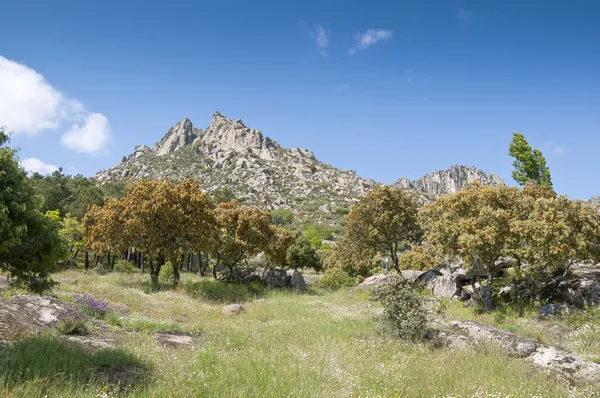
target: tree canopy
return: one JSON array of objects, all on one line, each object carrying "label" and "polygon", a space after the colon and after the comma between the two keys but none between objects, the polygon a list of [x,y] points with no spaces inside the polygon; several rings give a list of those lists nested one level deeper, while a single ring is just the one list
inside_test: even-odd
[{"label": "tree canopy", "polygon": [[29,181],[24,170],[20,168],[16,156],[15,150],[6,146],[9,140],[4,130],[0,128],[0,268],[7,272],[19,282],[23,283],[30,289],[39,291],[49,286],[48,273],[52,268],[57,260],[65,256],[58,232],[59,224],[50,217],[45,217],[41,212],[41,203]]},{"label": "tree canopy", "polygon": [[515,159],[513,163],[514,169],[512,173],[513,178],[519,185],[523,186],[531,182],[547,187],[552,187],[550,171],[546,164],[546,160],[541,151],[537,149],[533,149],[525,139],[522,133],[513,132],[513,138],[509,147],[509,154]]},{"label": "tree canopy", "polygon": [[375,252],[385,253],[390,256],[394,269],[400,273],[398,252],[406,246],[420,242],[422,232],[417,222],[418,204],[412,194],[402,189],[385,186],[372,191],[354,205],[346,217],[347,225],[347,238],[356,246],[362,246]]}]

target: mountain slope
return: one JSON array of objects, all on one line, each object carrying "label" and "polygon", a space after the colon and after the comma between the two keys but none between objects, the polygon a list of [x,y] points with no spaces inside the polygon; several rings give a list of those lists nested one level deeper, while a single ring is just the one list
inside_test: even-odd
[{"label": "mountain slope", "polygon": [[116,180],[134,181],[140,179],[151,178],[180,180],[187,177],[198,178],[204,191],[211,192],[218,188],[231,188],[238,198],[267,209],[292,208],[301,220],[319,220],[325,222],[334,220],[349,207],[353,201],[364,195],[378,183],[362,179],[353,171],[343,171],[318,161],[312,152],[299,148],[286,149],[257,130],[246,127],[241,120],[232,120],[216,112],[206,130],[194,128],[191,121],[186,118],[170,129],[162,140],[151,149],[144,145],[136,147],[135,152],[124,159],[122,163],[110,169],[99,171],[94,178],[99,184]]},{"label": "mountain slope", "polygon": [[[190,120],[185,118],[170,129],[162,139],[151,148],[145,145],[140,145],[118,165],[107,170],[101,170],[92,178],[99,184],[119,180],[130,182],[141,179],[168,179],[181,180],[188,177],[199,179],[202,189],[209,193],[221,188],[230,188],[237,198],[265,209],[292,209],[299,221],[337,222],[353,203],[372,189],[383,184],[361,178],[353,171],[343,171],[317,160],[312,152],[298,148],[286,149],[257,130],[249,128],[240,120],[232,120],[216,112],[206,130],[195,128]],[[455,165],[446,170],[440,170],[413,181],[403,177],[391,185],[415,191],[425,201],[445,193],[456,192],[469,182],[476,181],[486,185],[504,184],[499,176],[470,167]]]}]

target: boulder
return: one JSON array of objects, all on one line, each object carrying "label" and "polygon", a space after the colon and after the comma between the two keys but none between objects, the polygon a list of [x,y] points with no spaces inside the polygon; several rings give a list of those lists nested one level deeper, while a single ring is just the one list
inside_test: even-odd
[{"label": "boulder", "polygon": [[498,292],[498,294],[503,301],[508,302],[509,302],[515,299],[517,295],[517,287],[515,284],[511,284],[501,288]]},{"label": "boulder", "polygon": [[462,297],[463,286],[469,281],[468,272],[462,268],[456,268],[446,265],[442,265],[423,273],[416,278],[415,282],[423,284],[436,297],[451,299],[457,297]]},{"label": "boulder", "polygon": [[287,272],[286,285],[287,286],[291,287],[297,290],[305,290],[306,288],[306,283],[304,278],[301,272],[296,270],[288,270]]},{"label": "boulder", "polygon": [[588,306],[596,306],[600,305],[600,283],[594,280],[585,278],[577,278],[564,281],[559,284],[559,290],[564,291],[564,296],[568,302],[581,307]]},{"label": "boulder", "polygon": [[224,307],[223,306],[222,313],[223,315],[227,316],[235,314],[239,314],[247,311],[245,309],[242,305],[238,304],[232,304]]},{"label": "boulder", "polygon": [[52,326],[59,314],[69,308],[64,303],[57,298],[49,295],[20,294],[7,299],[0,298],[0,339],[7,340],[11,340],[15,337],[32,332],[36,332]]},{"label": "boulder", "polygon": [[267,286],[276,287],[285,287],[288,275],[287,271],[283,269],[270,269],[262,274],[262,280]]},{"label": "boulder", "polygon": [[156,333],[155,337],[158,343],[165,347],[170,348],[191,347],[196,345],[196,340],[194,336],[187,334],[177,333]]},{"label": "boulder", "polygon": [[401,273],[404,279],[409,282],[412,283],[416,282],[416,281],[424,272],[425,271],[411,270],[402,270]]},{"label": "boulder", "polygon": [[367,278],[357,287],[362,288],[371,288],[382,283],[391,276],[389,275],[391,274],[378,274]]},{"label": "boulder", "polygon": [[564,314],[569,314],[574,312],[574,308],[567,304],[563,303],[555,303],[551,304],[546,304],[538,308],[538,314],[542,317],[560,316]]}]

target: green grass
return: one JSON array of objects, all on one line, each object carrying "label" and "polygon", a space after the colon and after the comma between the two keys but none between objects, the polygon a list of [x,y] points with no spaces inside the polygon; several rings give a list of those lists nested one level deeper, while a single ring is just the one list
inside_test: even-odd
[{"label": "green grass", "polygon": [[22,340],[0,350],[0,391],[8,392],[12,390],[16,396],[21,391],[25,394],[39,388],[38,394],[45,390],[53,391],[76,392],[91,388],[94,392],[103,387],[124,382],[133,389],[135,384],[142,381],[142,375],[148,371],[147,367],[132,354],[122,349],[105,349],[91,354],[80,345],[64,341],[49,335],[42,335]]},{"label": "green grass", "polygon": [[[141,397],[485,397],[565,397],[570,393],[559,381],[531,367],[528,362],[506,356],[491,347],[482,347],[475,352],[457,351],[393,339],[379,332],[379,304],[369,300],[369,292],[362,291],[315,294],[299,294],[284,290],[261,290],[260,295],[248,291],[248,287],[225,285],[184,273],[180,287],[146,295],[141,288],[148,275],[112,273],[105,276],[71,270],[55,275],[60,284],[55,292],[61,297],[68,297],[74,293],[87,293],[118,308],[121,314],[120,321],[129,332],[123,334],[121,343],[127,350],[129,359],[147,365],[146,378],[130,396]],[[94,397],[102,384],[100,380],[87,387],[90,371],[98,367],[96,355],[85,353],[80,360],[71,354],[65,354],[75,366],[49,363],[25,377],[9,376],[10,382],[0,388],[0,396],[21,397],[39,396],[42,386],[47,396]],[[165,348],[156,342],[153,333],[166,330],[192,333],[200,337],[202,343],[196,347]],[[16,350],[1,353],[12,362],[11,369],[27,369],[35,356],[24,349]],[[222,305],[231,302],[241,302],[248,312],[227,318],[221,314]],[[118,357],[104,362],[118,365]],[[60,345],[52,350],[63,352]],[[581,391],[578,396],[590,396]]]}]

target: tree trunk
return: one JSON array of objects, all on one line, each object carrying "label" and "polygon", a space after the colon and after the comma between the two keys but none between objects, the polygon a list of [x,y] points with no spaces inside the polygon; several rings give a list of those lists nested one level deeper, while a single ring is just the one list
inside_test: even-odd
[{"label": "tree trunk", "polygon": [[111,264],[111,252],[108,252],[107,255],[107,264]]},{"label": "tree trunk", "polygon": [[129,264],[131,257],[131,247],[128,247],[126,256],[126,260]]},{"label": "tree trunk", "polygon": [[484,297],[484,301],[485,309],[487,310],[491,310],[494,308],[493,297],[493,285],[492,287],[493,279],[493,265],[492,268],[488,267],[487,274],[487,282],[485,288]]},{"label": "tree trunk", "polygon": [[111,267],[110,266],[111,271],[114,271],[114,267],[116,258],[116,256],[115,254],[112,258]]},{"label": "tree trunk", "polygon": [[206,270],[209,264],[209,257],[207,253],[207,255],[206,262],[203,262],[202,259],[202,253],[199,253],[198,256],[199,262],[199,266],[198,275],[202,277],[204,277],[206,274]]},{"label": "tree trunk", "polygon": [[177,286],[179,282],[180,278],[180,275],[179,268],[180,270],[183,266],[183,257],[182,255],[182,260],[181,267],[176,267],[178,266],[174,264],[173,267],[173,272],[174,274],[173,279],[173,286]]},{"label": "tree trunk", "polygon": [[85,251],[84,255],[85,257],[84,263],[85,265],[85,270],[87,271],[89,268],[89,256],[88,251]]},{"label": "tree trunk", "polygon": [[77,258],[78,252],[79,254],[79,249],[76,249],[75,253],[72,258],[74,259],[72,260],[76,260]]},{"label": "tree trunk", "polygon": [[140,273],[144,274],[144,263],[143,252],[139,251],[141,252],[136,252],[137,261],[138,263],[138,267],[140,271]]},{"label": "tree trunk", "polygon": [[217,279],[217,265],[219,261],[219,257],[218,254],[215,262],[213,266],[213,275],[214,279]]},{"label": "tree trunk", "polygon": [[401,275],[401,272],[399,266],[399,259],[397,253],[397,245],[394,244],[391,248],[390,246],[390,252],[392,263],[392,265],[397,272]]},{"label": "tree trunk", "polygon": [[193,262],[194,256],[193,252],[189,252],[188,254],[187,267],[188,272],[192,272],[193,270]]},{"label": "tree trunk", "polygon": [[180,261],[179,270],[183,270],[184,263],[185,257],[184,253],[183,255],[182,253]]},{"label": "tree trunk", "polygon": [[[159,255],[157,259],[157,263],[155,267],[151,259],[150,263],[151,275],[151,279],[152,283],[156,286],[158,286],[158,279],[160,271],[162,266],[165,262],[164,256],[163,255]],[[177,269],[177,265],[173,265],[173,269],[175,270]]]}]

